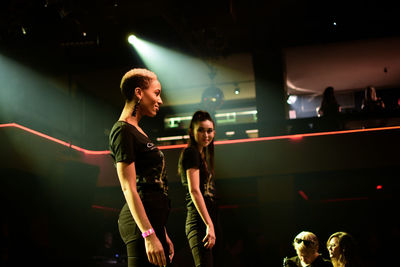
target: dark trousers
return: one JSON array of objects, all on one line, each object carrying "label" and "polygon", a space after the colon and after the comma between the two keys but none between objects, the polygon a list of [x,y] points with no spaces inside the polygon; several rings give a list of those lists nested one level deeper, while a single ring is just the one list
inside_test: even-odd
[{"label": "dark trousers", "polygon": [[[153,192],[139,192],[148,218],[158,238],[163,246],[167,263],[169,263],[169,249],[165,235],[165,227],[169,213],[170,207],[169,199],[161,193],[157,192]],[[121,236],[125,243],[127,248],[128,263],[128,267],[135,267],[150,266],[155,267],[148,260],[145,248],[145,242],[138,227],[132,218],[127,221],[126,217],[122,220],[120,215],[119,225],[119,229]],[[125,211],[125,216],[127,216]]]},{"label": "dark trousers", "polygon": [[[144,242],[146,242],[142,239],[138,239],[129,243],[126,245],[127,249],[128,263],[128,267],[153,267],[156,265],[151,264],[148,259],[146,254]],[[169,266],[169,260],[168,253],[169,255],[168,247],[167,249],[163,242],[165,255],[167,262],[167,266]]]},{"label": "dark trousers", "polygon": [[[194,262],[196,267],[213,267],[215,260],[215,253],[216,245],[211,249],[205,249],[203,240],[206,234],[206,227],[200,215],[195,208],[189,209],[187,210],[186,225],[185,230],[189,245],[191,249]],[[216,204],[209,201],[205,199],[208,211],[214,225],[216,236],[218,231],[218,226],[217,209]],[[217,238],[217,242],[222,241]]]}]

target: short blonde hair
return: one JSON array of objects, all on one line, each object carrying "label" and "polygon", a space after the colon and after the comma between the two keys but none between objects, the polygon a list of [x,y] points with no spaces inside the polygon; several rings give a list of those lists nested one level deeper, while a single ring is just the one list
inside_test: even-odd
[{"label": "short blonde hair", "polygon": [[133,99],[134,95],[134,89],[138,87],[144,90],[148,88],[150,85],[151,81],[156,80],[157,80],[157,77],[155,73],[147,69],[141,68],[134,68],[125,73],[121,80],[120,86],[122,95],[123,95],[125,101],[130,101]]}]

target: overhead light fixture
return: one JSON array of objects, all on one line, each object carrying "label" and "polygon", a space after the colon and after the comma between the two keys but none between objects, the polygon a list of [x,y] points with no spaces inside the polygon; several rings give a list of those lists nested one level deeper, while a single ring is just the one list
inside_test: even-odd
[{"label": "overhead light fixture", "polygon": [[234,90],[234,94],[236,94],[236,95],[240,94],[240,87],[237,85],[239,84],[235,82],[234,85],[235,86]]},{"label": "overhead light fixture", "polygon": [[295,95],[289,95],[287,101],[287,102],[289,105],[293,105],[297,100],[297,96]]}]

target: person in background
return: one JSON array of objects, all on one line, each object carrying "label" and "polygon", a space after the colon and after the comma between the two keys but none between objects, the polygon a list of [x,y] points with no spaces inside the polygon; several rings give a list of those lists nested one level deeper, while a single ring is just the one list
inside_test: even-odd
[{"label": "person in background", "polygon": [[186,188],[186,207],[187,213],[185,231],[196,267],[201,266],[214,266],[215,256],[214,246],[216,242],[217,212],[216,193],[214,171],[214,146],[215,124],[210,114],[205,111],[198,111],[193,114],[189,129],[189,135],[190,137],[188,145],[181,153],[178,165],[178,169],[181,176],[182,185]]},{"label": "person in background", "polygon": [[339,116],[341,112],[341,107],[338,103],[336,99],[333,87],[329,86],[324,91],[322,99],[321,104],[318,110],[318,115],[319,119],[315,128],[320,131],[328,131],[341,130],[343,127]]},{"label": "person in background", "polygon": [[384,116],[380,116],[385,109],[385,105],[381,98],[377,97],[375,87],[369,85],[364,92],[364,98],[361,106],[362,112],[366,114],[365,119],[363,124],[364,128],[368,128],[383,127],[387,125],[387,118]]},{"label": "person in background", "polygon": [[349,234],[345,232],[336,232],[329,237],[327,241],[327,247],[332,263],[334,267],[355,267],[362,266],[360,261],[356,243],[353,237]]},{"label": "person in background", "polygon": [[95,258],[104,261],[112,260],[116,260],[118,258],[119,254],[117,253],[113,243],[113,235],[111,232],[107,231],[104,234],[103,241],[101,244],[97,249],[96,253]]},{"label": "person in background", "polygon": [[297,256],[289,258],[285,258],[283,265],[285,267],[303,267],[307,266],[312,267],[332,267],[332,263],[328,260],[323,258],[319,252],[319,242],[317,237],[313,232],[303,231],[295,237],[293,242],[293,246],[296,252]]},{"label": "person in background", "polygon": [[174,248],[165,228],[170,208],[170,202],[168,196],[168,190],[164,156],[162,152],[156,147],[139,125],[139,121],[145,116],[155,117],[162,103],[161,94],[161,85],[157,78],[156,74],[146,69],[132,69],[125,74],[121,81],[121,91],[125,100],[125,104],[119,119],[113,126],[109,136],[110,146],[110,153],[114,161],[121,186],[126,202],[119,215],[118,223],[120,234],[127,248],[128,267],[159,266],[165,266],[170,263],[174,254]]},{"label": "person in background", "polygon": [[322,117],[323,116],[334,116],[338,115],[341,111],[341,107],[338,103],[335,96],[334,89],[332,86],[328,86],[323,92],[321,104],[318,110],[318,115]]},{"label": "person in background", "polygon": [[370,113],[383,111],[385,109],[385,105],[381,98],[377,98],[375,87],[371,86],[369,86],[365,89],[364,94],[364,99],[363,99],[361,107],[362,111],[368,112]]}]

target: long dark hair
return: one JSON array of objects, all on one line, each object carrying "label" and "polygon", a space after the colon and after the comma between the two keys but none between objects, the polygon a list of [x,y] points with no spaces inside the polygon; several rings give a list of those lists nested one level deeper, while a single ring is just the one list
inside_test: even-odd
[{"label": "long dark hair", "polygon": [[320,110],[322,113],[322,115],[334,115],[337,113],[339,113],[339,105],[335,96],[334,89],[331,85],[324,90],[321,103]]},{"label": "long dark hair", "polygon": [[335,96],[334,92],[334,88],[330,86],[324,90],[323,95],[321,107],[324,106],[332,104],[336,104],[338,103]]},{"label": "long dark hair", "polygon": [[[194,113],[192,117],[188,131],[189,135],[188,147],[192,147],[194,149],[198,151],[198,146],[194,136],[194,126],[200,122],[208,120],[212,122],[215,129],[215,123],[211,116],[207,111],[199,110]],[[206,155],[206,159],[205,160],[209,162],[209,170],[214,177],[214,137],[211,142],[207,147],[203,148],[204,155]],[[184,150],[183,149],[180,155],[178,166],[178,172],[181,176],[184,172],[182,164],[182,159]]]}]

